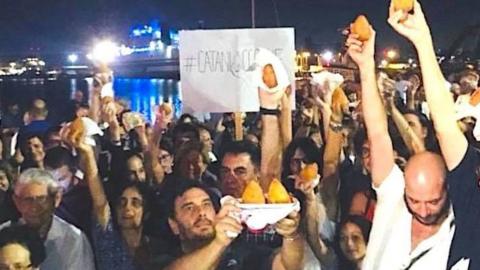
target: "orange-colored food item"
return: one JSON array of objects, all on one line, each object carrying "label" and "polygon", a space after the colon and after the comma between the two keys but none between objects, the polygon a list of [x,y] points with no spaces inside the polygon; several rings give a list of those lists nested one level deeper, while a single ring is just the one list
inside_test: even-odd
[{"label": "orange-colored food item", "polygon": [[251,180],[246,186],[242,195],[242,202],[246,204],[265,204],[266,202],[262,189],[258,182],[254,180]]},{"label": "orange-colored food item", "polygon": [[480,89],[479,89],[474,92],[473,93],[470,98],[469,103],[469,104],[473,106],[477,106],[480,102]]},{"label": "orange-colored food item", "polygon": [[285,188],[282,184],[278,179],[273,179],[269,186],[268,195],[269,204],[270,203],[274,204],[287,203],[291,203],[291,199],[289,194]]},{"label": "orange-colored food item", "polygon": [[163,111],[165,115],[169,115],[173,111],[172,106],[168,103],[164,103],[159,106],[159,111]]},{"label": "orange-colored food item", "polygon": [[367,19],[364,15],[359,15],[351,26],[351,33],[359,35],[358,36],[358,40],[362,41],[363,42],[369,40],[372,34],[371,28],[369,23]]},{"label": "orange-colored food item", "polygon": [[313,164],[308,164],[302,169],[300,173],[300,177],[302,180],[303,181],[307,182],[312,181],[317,178],[318,172],[318,167],[317,163],[311,163]]},{"label": "orange-colored food item", "polygon": [[78,117],[73,121],[71,123],[69,127],[69,132],[67,136],[68,140],[74,143],[78,143],[85,135],[85,128],[82,119]]},{"label": "orange-colored food item", "polygon": [[414,6],[414,0],[393,0],[393,6],[395,11],[400,10],[401,10],[408,13],[409,12],[413,10]]},{"label": "orange-colored food item", "polygon": [[348,110],[349,102],[348,98],[342,88],[338,87],[338,88],[334,90],[332,97],[332,108],[334,113],[347,112]]}]

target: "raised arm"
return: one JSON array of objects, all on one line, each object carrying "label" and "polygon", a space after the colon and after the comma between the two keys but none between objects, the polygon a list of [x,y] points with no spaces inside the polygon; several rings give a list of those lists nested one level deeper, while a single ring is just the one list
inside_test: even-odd
[{"label": "raised arm", "polygon": [[[280,126],[279,115],[262,113],[261,119],[262,121],[261,150],[261,182],[263,190],[268,190],[268,187],[271,180],[280,176],[281,161],[282,146],[281,139],[281,130]],[[260,107],[264,109],[271,110],[278,110],[282,98],[286,91],[279,91],[275,93],[270,93],[259,88]]]},{"label": "raised arm", "polygon": [[399,33],[411,41],[415,47],[417,51],[420,63],[426,97],[443,156],[450,171],[458,165],[465,155],[468,145],[467,140],[457,125],[453,100],[446,85],[446,81],[437,62],[430,30],[419,2],[415,0],[413,14],[406,14],[406,20],[402,11],[394,11],[393,4],[390,7],[390,15],[388,21],[391,26]]},{"label": "raised arm", "polygon": [[297,177],[295,180],[295,187],[300,190],[305,194],[304,214],[303,221],[306,231],[306,240],[314,254],[321,264],[323,266],[333,265],[335,258],[335,254],[333,250],[327,246],[325,242],[322,239],[319,230],[320,224],[322,224],[328,220],[326,210],[321,197],[314,193],[314,187],[311,182],[306,184],[304,183]]},{"label": "raised arm", "polygon": [[84,167],[85,178],[88,184],[93,203],[93,210],[96,218],[99,224],[104,228],[108,225],[110,217],[110,208],[101,182],[99,177],[97,165],[94,152],[93,147],[90,146],[82,142],[78,142],[75,146],[77,150],[80,154],[82,163]]},{"label": "raised arm", "polygon": [[380,186],[384,179],[388,176],[394,165],[394,157],[392,143],[388,133],[387,118],[383,103],[378,90],[376,82],[374,57],[375,33],[372,28],[372,34],[369,40],[362,42],[358,40],[356,35],[351,34],[347,40],[348,52],[351,57],[359,67],[360,71],[362,94],[362,106],[367,133],[370,144],[372,164],[372,181],[375,186]]},{"label": "raised arm", "polygon": [[415,154],[423,152],[426,150],[424,143],[416,134],[410,126],[408,122],[400,111],[396,107],[393,103],[391,109],[391,115],[398,130],[405,144],[409,150],[410,154]]}]

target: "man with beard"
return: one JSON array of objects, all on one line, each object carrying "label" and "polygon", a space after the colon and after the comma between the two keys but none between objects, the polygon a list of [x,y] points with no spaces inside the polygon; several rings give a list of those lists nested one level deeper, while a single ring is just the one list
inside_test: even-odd
[{"label": "man with beard", "polygon": [[178,186],[169,203],[169,225],[173,232],[180,238],[180,250],[172,253],[172,248],[161,257],[165,270],[186,269],[278,269],[286,270],[293,269],[301,269],[303,257],[303,241],[297,230],[299,223],[299,216],[298,212],[293,212],[287,217],[276,223],[276,231],[282,236],[284,241],[278,252],[272,249],[254,244],[250,244],[235,238],[241,233],[243,228],[236,216],[240,216],[239,210],[234,203],[226,202],[217,214],[211,200],[205,189],[197,183],[185,183],[184,185]]},{"label": "man with beard", "polygon": [[387,116],[376,83],[374,54],[375,42],[375,32],[371,28],[372,34],[371,39],[361,42],[356,34],[350,34],[346,44],[349,54],[359,67],[362,87],[362,107],[370,148],[372,184],[377,193],[378,201],[376,207],[366,255],[362,269],[446,269],[449,250],[454,231],[453,215],[447,194],[445,180],[446,176],[444,163],[438,155],[426,152],[415,155],[407,164],[404,175],[395,163],[392,142],[388,132]]}]

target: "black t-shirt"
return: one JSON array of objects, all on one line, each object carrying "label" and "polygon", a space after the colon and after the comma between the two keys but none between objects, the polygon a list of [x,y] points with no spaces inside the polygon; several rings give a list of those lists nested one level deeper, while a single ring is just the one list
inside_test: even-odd
[{"label": "black t-shirt", "polygon": [[480,174],[480,154],[474,147],[469,147],[461,163],[453,170],[449,172],[447,179],[449,195],[453,206],[456,228],[450,251],[448,263],[448,270],[461,259],[470,259],[469,270],[480,269],[480,188],[479,184]]},{"label": "black t-shirt", "polygon": [[[249,270],[253,269],[258,270],[271,270],[273,261],[274,253],[273,249],[256,245],[246,243],[237,239],[225,251],[222,256],[219,264],[216,270]],[[166,249],[164,254],[159,257],[157,261],[162,261],[160,270],[164,268],[183,255],[179,252],[174,253]]]}]

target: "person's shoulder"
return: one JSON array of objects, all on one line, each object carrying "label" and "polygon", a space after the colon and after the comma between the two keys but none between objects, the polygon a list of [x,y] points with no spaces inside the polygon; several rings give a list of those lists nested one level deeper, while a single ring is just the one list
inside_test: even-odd
[{"label": "person's shoulder", "polygon": [[[469,145],[462,159],[458,165],[448,173],[450,176],[455,175],[468,173],[473,174],[479,174],[480,170],[480,149],[477,148],[471,145]],[[473,166],[474,170],[471,170]]]},{"label": "person's shoulder", "polygon": [[73,238],[80,239],[84,236],[84,234],[80,229],[59,217],[55,215],[54,215],[52,223],[52,229],[57,231],[59,233],[63,233],[65,237],[69,237]]}]

